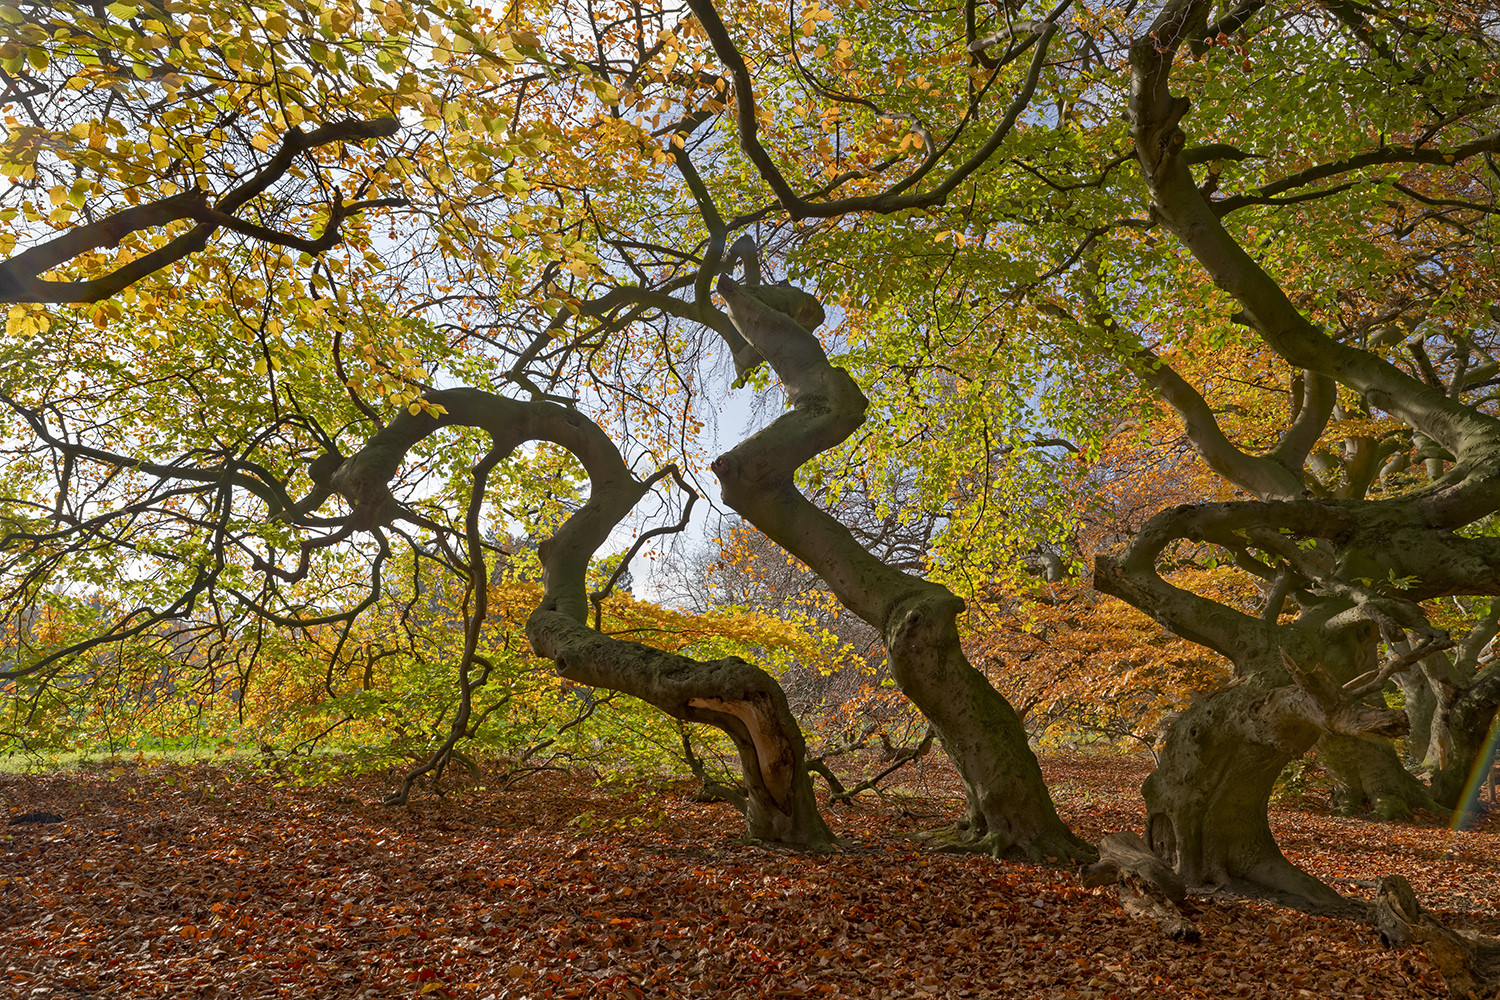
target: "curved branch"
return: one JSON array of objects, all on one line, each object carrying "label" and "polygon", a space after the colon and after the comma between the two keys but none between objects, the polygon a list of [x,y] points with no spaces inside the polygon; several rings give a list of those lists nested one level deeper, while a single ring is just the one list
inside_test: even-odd
[{"label": "curved branch", "polygon": [[[405,204],[403,199],[383,199],[342,206],[336,198],[322,238],[310,239],[283,234],[232,215],[287,172],[298,154],[332,143],[393,136],[399,127],[395,119],[330,123],[306,133],[293,126],[267,164],[247,180],[228,191],[210,208],[207,193],[195,188],[147,204],[129,208],[91,224],[78,227],[0,263],[0,303],[90,303],[104,300],[152,273],[203,249],[216,230],[229,227],[257,239],[320,254],[337,243],[341,219],[364,208]],[[98,278],[79,281],[58,281],[41,278],[43,274],[89,251],[115,246],[132,233],[193,219],[199,223],[186,233]]]},{"label": "curved branch", "polygon": [[[1187,381],[1148,348],[1136,352],[1136,358],[1143,362],[1138,375],[1179,413],[1190,441],[1209,467],[1225,479],[1261,498],[1299,496],[1302,490],[1301,461],[1294,465],[1283,461],[1279,449],[1266,456],[1253,456],[1239,449],[1223,432],[1212,409],[1207,402]],[[1314,432],[1309,448],[1318,438]],[[1306,434],[1298,434],[1298,443],[1302,441]],[[1331,396],[1327,402],[1331,413]],[[1312,408],[1304,406],[1304,414]]]},{"label": "curved branch", "polygon": [[[431,392],[426,398],[429,408],[414,415],[405,410],[327,476],[330,488],[354,504],[350,522],[368,528],[406,515],[388,487],[412,446],[445,426],[468,426],[487,432],[493,447],[477,468],[468,512],[469,576],[478,600],[483,598],[486,579],[477,523],[488,470],[525,442],[543,440],[565,447],[583,466],[589,478],[589,498],[537,550],[544,569],[542,602],[527,618],[526,631],[536,653],[553,661],[559,674],[578,683],[611,688],[645,700],[680,720],[710,723],[726,731],[737,745],[750,792],[745,821],[752,837],[823,847],[833,840],[818,811],[803,764],[806,745],[779,685],[770,675],[734,656],[706,663],[621,640],[588,627],[587,569],[592,558],[634,506],[668,470],[643,483],[633,476],[614,443],[597,424],[579,412],[543,400],[518,401],[470,387]],[[468,620],[463,666],[480,660],[473,654],[484,612],[478,608]],[[463,705],[447,742],[424,767],[435,767],[462,735]],[[410,780],[391,801],[402,801]]]},{"label": "curved branch", "polygon": [[1370,401],[1438,441],[1475,475],[1443,484],[1428,494],[1422,516],[1430,522],[1465,523],[1500,506],[1500,477],[1477,473],[1494,471],[1500,438],[1500,422],[1424,384],[1379,357],[1333,340],[1299,311],[1281,287],[1228,232],[1194,180],[1181,155],[1186,138],[1178,124],[1191,105],[1170,92],[1170,71],[1177,50],[1208,8],[1207,0],[1174,0],[1166,5],[1147,33],[1131,44],[1132,83],[1129,110],[1137,155],[1157,214],[1198,260],[1215,282],[1242,304],[1244,318],[1279,355],[1297,367],[1323,373],[1365,394]]},{"label": "curved branch", "polygon": [[[1227,197],[1213,203],[1214,210],[1221,216],[1252,204],[1287,203],[1288,199],[1277,199],[1281,195],[1329,178],[1375,166],[1398,165],[1422,165],[1449,166],[1486,153],[1500,152],[1500,130],[1460,145],[1448,148],[1383,146],[1338,160],[1307,168],[1260,187],[1253,192]],[[1346,188],[1347,184],[1310,193],[1310,197],[1326,195]]]},{"label": "curved branch", "polygon": [[759,131],[753,77],[711,0],[688,0],[688,5],[697,16],[715,50],[734,81],[734,93],[740,145],[791,219],[830,218],[861,211],[891,213],[945,203],[954,190],[990,159],[1008,135],[1034,95],[1059,18],[1072,3],[1066,0],[1044,21],[1036,37],[1036,51],[1020,89],[986,141],[968,159],[934,187],[919,193],[905,193],[905,189],[930,170],[933,164],[924,161],[913,177],[906,178],[880,194],[845,198],[828,202],[809,202],[797,193],[758,138]]}]

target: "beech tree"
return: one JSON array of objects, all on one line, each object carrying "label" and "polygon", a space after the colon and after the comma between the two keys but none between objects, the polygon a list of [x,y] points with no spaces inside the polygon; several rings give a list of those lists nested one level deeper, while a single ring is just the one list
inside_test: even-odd
[{"label": "beech tree", "polygon": [[[1276,773],[1323,734],[1358,739],[1405,729],[1405,716],[1365,702],[1396,675],[1452,644],[1420,602],[1448,594],[1488,595],[1493,589],[1493,540],[1472,529],[1491,515],[1495,423],[1484,398],[1472,401],[1421,364],[1424,353],[1442,344],[1462,371],[1493,333],[1485,303],[1449,278],[1437,296],[1407,298],[1372,259],[1352,275],[1319,275],[1355,307],[1331,311],[1310,294],[1299,308],[1295,283],[1277,275],[1286,260],[1232,220],[1235,210],[1260,205],[1256,220],[1271,227],[1270,245],[1291,238],[1313,204],[1323,212],[1373,189],[1396,204],[1405,230],[1435,228],[1492,265],[1496,134],[1491,99],[1470,87],[1466,73],[1492,46],[1493,12],[1446,7],[1323,5],[1322,9],[1279,11],[1266,4],[1239,4],[1212,21],[1210,3],[1167,3],[1131,45],[1130,124],[1134,150],[1153,213],[1225,296],[1220,307],[1290,367],[1291,417],[1271,449],[1256,455],[1225,438],[1203,396],[1157,357],[1141,354],[1141,376],[1179,409],[1205,462],[1254,498],[1169,510],[1150,521],[1121,556],[1098,560],[1095,584],[1143,608],[1173,629],[1224,654],[1235,664],[1238,684],[1196,704],[1173,726],[1159,769],[1146,784],[1149,842],[1191,882],[1227,884],[1332,909],[1339,898],[1283,860],[1265,822],[1265,802]],[[1352,134],[1299,170],[1272,171],[1279,155],[1245,135],[1195,154],[1204,135],[1195,133],[1184,60],[1233,31],[1251,42],[1253,53],[1281,73],[1314,67],[1302,38],[1345,52],[1336,78],[1345,96],[1377,78],[1404,98],[1390,105],[1359,103],[1349,113]],[[1315,455],[1332,419],[1350,412],[1399,421],[1396,440],[1432,442],[1430,476],[1367,494],[1350,462],[1342,496],[1319,476]],[[1179,540],[1210,542],[1265,582],[1266,606],[1257,616],[1181,591],[1164,581],[1155,564]],[[1467,171],[1457,198],[1431,196],[1428,177],[1449,170]],[[1232,189],[1213,164],[1266,159]],[[1381,345],[1407,339],[1410,368]]]},{"label": "beech tree", "polygon": [[[456,3],[174,3],[4,7],[13,253],[3,272],[12,378],[4,400],[21,420],[9,467],[3,545],[10,614],[20,622],[68,582],[86,582],[115,609],[84,643],[20,646],[4,677],[43,686],[96,645],[197,615],[228,631],[245,612],[290,628],[351,622],[376,599],[393,544],[449,569],[466,590],[459,712],[432,768],[469,732],[471,693],[489,677],[482,652],[493,526],[546,490],[526,474],[541,442],[564,450],[588,488],[539,548],[545,595],[526,623],[530,642],[565,678],[633,693],[677,718],[720,726],[741,752],[750,834],[810,846],[829,842],[806,775],[803,738],[773,677],[735,657],[704,664],[620,640],[597,627],[613,581],[590,590],[590,562],[653,502],[618,566],[677,525],[711,471],[726,505],[817,573],[844,605],[882,635],[893,677],[935,728],[964,782],[969,804],[952,840],[972,850],[1069,858],[1092,854],[1060,821],[1015,711],[964,654],[957,620],[985,579],[1068,537],[1059,449],[1096,458],[1134,379],[1179,412],[1194,447],[1235,498],[1167,509],[1094,567],[1094,584],[1232,662],[1236,678],[1177,719],[1146,791],[1149,844],[1186,879],[1333,910],[1348,904],[1279,854],[1265,817],[1276,773],[1321,738],[1351,738],[1363,771],[1371,737],[1405,732],[1406,717],[1373,699],[1393,680],[1423,670],[1448,733],[1483,730],[1496,674],[1475,655],[1441,661],[1453,642],[1423,602],[1495,592],[1493,363],[1496,17],[1485,3],[1016,3],[929,8],[743,3],[586,1],[493,15]],[[944,525],[922,567],[893,567],[802,491],[894,459],[913,470],[916,516]],[[1269,438],[1226,434],[1215,385],[1190,382],[1180,359],[1232,344],[1272,359],[1288,416]],[[708,396],[734,390],[783,393],[787,410],[717,457],[697,454]],[[1162,567],[1187,548],[1217,551],[1263,585],[1253,610],[1181,588]]]},{"label": "beech tree", "polygon": [[[731,175],[711,191],[694,157],[723,169],[708,128],[732,102],[742,130],[756,121],[755,82],[713,6],[579,5],[530,21],[491,22],[462,7],[391,5],[362,21],[354,8],[293,5],[210,15],[188,7],[30,8],[14,23],[16,71],[54,74],[40,89],[89,94],[90,66],[106,66],[109,86],[134,76],[145,139],[107,117],[112,106],[47,105],[35,128],[91,142],[89,155],[42,144],[20,180],[72,169],[90,182],[65,188],[50,226],[69,223],[60,202],[131,199],[184,165],[172,159],[132,173],[112,133],[155,149],[201,121],[207,138],[188,142],[182,161],[223,163],[224,188],[198,179],[182,202],[205,201],[211,211],[137,213],[13,263],[34,288],[54,269],[106,272],[137,312],[120,318],[152,347],[179,344],[152,324],[164,296],[180,307],[203,302],[203,286],[142,296],[145,278],[188,272],[208,237],[225,229],[247,241],[213,262],[229,278],[220,309],[263,308],[259,324],[245,328],[273,392],[268,400],[241,386],[244,423],[205,449],[190,433],[147,442],[152,424],[127,409],[150,376],[109,372],[110,406],[39,383],[9,397],[32,435],[17,470],[51,461],[60,505],[49,515],[34,486],[16,490],[16,507],[65,524],[60,532],[13,529],[6,543],[45,570],[16,580],[12,593],[20,610],[77,565],[104,564],[124,593],[119,617],[88,643],[28,651],[9,676],[56,680],[56,667],[101,642],[226,601],[294,628],[353,619],[374,598],[392,539],[437,552],[470,588],[458,715],[433,767],[467,731],[471,690],[488,676],[478,645],[486,613],[485,512],[491,476],[507,475],[530,442],[547,441],[570,452],[588,476],[588,498],[540,547],[546,597],[527,623],[531,642],[567,678],[635,693],[678,717],[724,727],[743,754],[751,834],[808,845],[827,841],[802,761],[803,741],[774,680],[739,660],[700,665],[622,642],[591,627],[588,564],[632,508],[664,482],[690,495],[662,440],[695,420],[691,410],[638,394],[635,384],[684,385],[682,322],[720,336],[742,381],[766,359],[789,393],[794,410],[711,464],[731,505],[823,575],[846,603],[885,635],[895,675],[943,735],[971,793],[962,840],[976,849],[1070,856],[1087,851],[1060,823],[1013,711],[962,655],[954,620],[963,604],[945,587],[888,567],[794,489],[797,467],[860,426],[865,397],[810,333],[824,322],[817,295],[760,281],[761,246],[741,234],[768,215],[757,191]],[[308,142],[295,130],[270,179],[232,186],[251,164],[220,156],[216,143],[240,139],[256,151],[315,110],[274,88],[288,74],[318,93],[318,117],[379,108],[382,122],[420,115],[427,133],[383,160],[298,160]],[[243,211],[283,211],[287,201],[258,201],[282,175],[310,189],[396,192],[378,202],[331,193],[320,238],[298,242]],[[925,192],[902,194],[951,155],[927,150],[918,173],[875,196],[882,212],[940,202],[986,160],[984,147],[945,167]],[[990,63],[1021,81],[984,145],[994,149],[1026,109],[1043,61],[1035,32]],[[364,599],[339,608],[308,588],[348,546],[364,549],[373,568]],[[11,334],[70,344],[77,313],[12,309]],[[947,146],[967,145],[988,87],[943,108],[955,121]],[[147,264],[88,256],[127,225]],[[411,485],[425,462],[464,487],[430,498]],[[353,212],[389,218],[384,247],[367,231],[337,239]],[[906,130],[880,123],[874,139],[898,153],[873,179],[914,150]],[[162,383],[223,406],[197,379],[176,370]],[[134,555],[118,556],[124,524],[152,571],[135,580]],[[201,45],[215,26],[240,28],[231,47]],[[813,197],[869,185],[857,170]],[[184,217],[205,228],[176,243],[170,226]],[[546,156],[547,166],[524,171],[495,162]],[[266,274],[253,285],[234,280],[242,260]],[[244,110],[214,111],[223,82]],[[781,14],[754,7],[741,24],[773,23]],[[266,243],[301,250],[303,261],[265,254]],[[710,46],[727,67],[721,75],[707,70]],[[818,210],[833,219],[864,198]],[[308,296],[288,280],[309,268]],[[817,7],[805,19],[812,29],[832,15]],[[621,431],[630,463],[603,428]],[[641,477],[631,470],[642,458],[659,468]],[[211,432],[218,414],[199,403]],[[78,419],[90,404],[105,420]],[[254,577],[259,594],[233,586]],[[54,299],[88,297],[56,288]]]},{"label": "beech tree", "polygon": [[[30,120],[12,133],[12,216],[32,243],[6,263],[13,366],[4,398],[24,423],[22,442],[11,452],[4,546],[16,639],[4,676],[19,699],[65,684],[71,666],[92,650],[175,622],[200,620],[226,634],[250,614],[291,629],[349,625],[378,599],[393,539],[455,574],[466,587],[458,708],[441,749],[409,776],[392,801],[404,801],[413,777],[442,765],[471,730],[473,691],[490,679],[491,665],[479,649],[489,607],[488,476],[520,477],[530,442],[549,441],[571,453],[588,479],[588,497],[542,545],[543,603],[527,622],[532,646],[577,683],[623,689],[683,719],[722,727],[740,748],[752,837],[825,846],[830,834],[818,815],[802,756],[804,740],[769,674],[736,657],[701,663],[606,635],[598,630],[598,609],[620,572],[591,594],[590,561],[624,517],[656,485],[675,481],[690,493],[671,463],[639,479],[596,421],[518,378],[534,394],[527,400],[473,388],[434,389],[422,365],[461,368],[490,360],[446,350],[431,320],[414,318],[453,287],[429,288],[433,271],[457,285],[481,269],[524,271],[529,261],[473,243],[489,202],[521,197],[528,188],[515,164],[550,144],[516,95],[569,67],[540,54],[538,37],[516,25],[497,26],[467,8],[392,4],[365,20],[355,6],[25,5],[6,9],[8,70],[23,91],[13,106]],[[66,589],[87,586],[103,614],[94,635],[62,643],[40,643],[24,628],[39,608]],[[461,476],[464,488],[399,500],[391,488],[415,448],[455,426],[476,433],[422,455],[442,472]],[[391,220],[388,239],[406,235],[417,246],[390,268],[376,253],[369,229],[348,231],[370,212],[412,207],[418,227]],[[400,117],[418,115],[439,145],[422,138],[363,157],[340,145],[351,140],[395,137]],[[541,274],[563,263],[587,274],[586,256],[545,232],[538,241]],[[368,561],[366,578],[351,581],[336,571],[351,549]],[[496,287],[485,270],[487,309],[525,297]],[[29,309],[24,303],[89,303],[117,296],[90,311]],[[271,220],[311,216],[316,238]],[[224,230],[243,239],[209,254],[209,239]],[[352,456],[341,454],[340,438],[358,437]],[[537,294],[534,315],[558,303]],[[532,330],[543,344],[557,327]]]}]

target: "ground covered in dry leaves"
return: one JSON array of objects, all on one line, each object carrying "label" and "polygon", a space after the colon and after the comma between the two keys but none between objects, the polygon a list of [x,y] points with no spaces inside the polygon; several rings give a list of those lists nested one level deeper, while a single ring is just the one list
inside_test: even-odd
[{"label": "ground covered in dry leaves", "polygon": [[[476,998],[613,997],[1444,997],[1447,992],[1420,953],[1383,951],[1372,929],[1233,900],[1191,901],[1204,940],[1195,946],[1170,942],[1122,914],[1112,890],[1079,888],[1074,870],[925,852],[910,835],[955,815],[960,801],[945,762],[935,753],[894,778],[893,795],[825,811],[848,848],[830,856],[804,856],[739,842],[743,826],[729,805],[692,803],[686,785],[607,783],[548,771],[502,792],[468,787],[392,810],[377,804],[385,788],[377,782],[306,789],[278,784],[276,775],[232,768],[120,765],[42,776],[0,776],[0,821],[34,809],[63,815],[63,823],[0,826],[0,996],[65,998],[470,997]],[[1308,803],[1274,813],[1280,842],[1290,857],[1350,894],[1368,898],[1383,873],[1404,872],[1427,905],[1454,926],[1500,933],[1500,815],[1455,834],[1437,817],[1395,824],[1334,817]],[[1138,789],[1150,761],[1119,757],[1052,756],[1042,761],[1065,818],[1087,838],[1143,825]]]}]

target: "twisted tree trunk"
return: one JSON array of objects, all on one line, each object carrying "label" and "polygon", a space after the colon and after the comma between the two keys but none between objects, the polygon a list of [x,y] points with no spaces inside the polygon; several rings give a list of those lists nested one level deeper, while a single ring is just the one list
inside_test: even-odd
[{"label": "twisted tree trunk", "polygon": [[1406,728],[1404,713],[1367,706],[1356,682],[1374,663],[1378,632],[1334,601],[1312,605],[1292,624],[1249,616],[1169,584],[1155,571],[1156,558],[1169,542],[1180,537],[1217,537],[1222,526],[1258,516],[1262,504],[1233,503],[1171,509],[1151,519],[1120,558],[1098,557],[1094,585],[1154,614],[1174,631],[1223,653],[1234,662],[1236,681],[1194,703],[1173,722],[1158,757],[1158,767],[1142,786],[1148,809],[1147,842],[1193,886],[1215,887],[1274,900],[1315,913],[1348,914],[1360,908],[1287,860],[1275,843],[1268,821],[1268,803],[1276,778],[1285,765],[1305,754],[1327,732],[1353,737],[1397,735]]},{"label": "twisted tree trunk", "polygon": [[[1426,619],[1419,602],[1447,594],[1494,594],[1500,583],[1500,545],[1458,530],[1500,509],[1500,423],[1441,389],[1413,377],[1383,358],[1321,330],[1223,224],[1228,199],[1210,204],[1211,185],[1194,178],[1182,123],[1192,105],[1172,90],[1172,67],[1180,47],[1211,36],[1209,0],[1168,0],[1130,47],[1131,85],[1128,110],[1134,149],[1155,220],[1173,235],[1239,308],[1233,317],[1286,363],[1331,386],[1334,380],[1441,446],[1452,459],[1452,468],[1430,487],[1390,500],[1311,500],[1302,479],[1310,448],[1327,425],[1328,395],[1318,420],[1305,405],[1277,444],[1261,456],[1243,453],[1222,433],[1207,402],[1146,350],[1141,352],[1146,378],[1182,414],[1192,440],[1211,468],[1264,501],[1177,508],[1151,520],[1121,560],[1100,559],[1095,585],[1128,600],[1184,637],[1215,648],[1236,663],[1237,684],[1196,704],[1174,724],[1158,771],[1147,783],[1152,846],[1168,853],[1190,881],[1229,885],[1317,909],[1343,908],[1340,898],[1284,861],[1269,835],[1264,804],[1277,771],[1323,734],[1394,736],[1405,729],[1404,715],[1359,704],[1401,670],[1452,643]],[[1177,589],[1159,577],[1155,560],[1177,540],[1218,545],[1267,583],[1272,599],[1257,617]],[[1448,164],[1491,148],[1487,138],[1442,158]],[[1292,593],[1302,614],[1294,624],[1279,622]],[[1231,18],[1242,25],[1264,6],[1244,3]],[[1395,652],[1385,664],[1375,661],[1382,642]],[[1284,650],[1293,657],[1279,670],[1274,660]]]},{"label": "twisted tree trunk", "polygon": [[1434,725],[1436,714],[1439,707],[1437,695],[1425,672],[1419,665],[1393,679],[1403,695],[1405,709],[1412,724],[1408,735],[1409,747],[1408,760],[1412,765],[1434,770],[1441,766],[1435,758],[1435,744],[1438,733]]},{"label": "twisted tree trunk", "polygon": [[[614,638],[588,627],[587,569],[595,553],[655,481],[637,481],[608,435],[582,413],[544,401],[521,402],[470,387],[428,393],[433,412],[401,413],[352,457],[322,459],[315,470],[321,492],[339,492],[354,504],[350,522],[367,528],[409,516],[390,493],[389,484],[412,447],[444,426],[473,426],[489,433],[493,447],[476,467],[466,529],[470,544],[470,578],[477,594],[468,625],[469,639],[461,669],[467,706],[469,665],[480,660],[474,650],[486,610],[485,589],[487,583],[478,522],[489,470],[524,442],[550,441],[572,452],[589,475],[589,500],[538,548],[545,575],[543,602],[527,619],[527,634],[537,654],[552,659],[559,674],[578,683],[621,691],[644,700],[677,719],[714,725],[727,733],[738,749],[747,788],[745,815],[748,836],[805,847],[828,847],[834,839],[816,808],[801,731],[775,678],[738,658],[701,662]],[[455,738],[462,730],[462,718],[455,725]]]},{"label": "twisted tree trunk", "polygon": [[1190,886],[1222,888],[1239,894],[1267,898],[1314,913],[1350,915],[1361,908],[1290,862],[1279,849],[1269,825],[1268,806],[1276,777],[1286,765],[1308,751],[1328,726],[1378,730],[1404,722],[1397,713],[1376,713],[1335,721],[1304,687],[1268,662],[1254,665],[1243,681],[1198,700],[1175,721],[1159,754],[1159,765],[1142,786],[1148,812],[1146,838],[1152,849],[1175,869]]},{"label": "twisted tree trunk", "polygon": [[1423,783],[1406,770],[1389,741],[1354,737],[1337,734],[1325,734],[1319,742],[1318,751],[1334,784],[1331,806],[1338,812],[1351,815],[1368,805],[1381,819],[1410,819],[1415,808],[1437,813],[1441,809]]},{"label": "twisted tree trunk", "polygon": [[[1004,855],[1068,858],[1091,857],[1094,851],[1069,831],[1057,814],[1017,714],[962,652],[956,622],[964,603],[944,587],[891,568],[864,549],[845,526],[807,500],[794,485],[794,473],[805,462],[846,439],[864,420],[867,400],[847,372],[830,364],[818,340],[792,314],[819,323],[821,310],[811,296],[786,287],[763,288],[722,276],[717,284],[735,328],[774,368],[785,388],[793,409],[712,463],[726,502],[757,528],[818,573],[844,605],[883,634],[893,678],[934,727],[964,781],[969,806],[954,845]],[[755,275],[753,243],[742,241],[734,251],[750,258],[746,273]]]}]

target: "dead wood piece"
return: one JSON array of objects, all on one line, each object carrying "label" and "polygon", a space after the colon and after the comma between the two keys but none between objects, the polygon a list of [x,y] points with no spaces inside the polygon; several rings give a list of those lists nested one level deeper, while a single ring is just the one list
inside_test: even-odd
[{"label": "dead wood piece", "polygon": [[1099,843],[1100,860],[1081,869],[1081,881],[1087,888],[1117,884],[1123,908],[1130,916],[1155,920],[1165,935],[1173,940],[1193,943],[1200,939],[1200,933],[1191,920],[1184,916],[1179,907],[1187,896],[1185,883],[1175,871],[1150,850],[1143,840],[1135,833],[1121,832],[1105,836]]},{"label": "dead wood piece", "polygon": [[1176,905],[1186,900],[1186,886],[1180,876],[1153,852],[1139,835],[1128,832],[1119,832],[1104,836],[1099,843],[1100,861],[1083,868],[1083,884],[1091,888],[1118,883],[1124,873],[1132,873],[1156,886]]},{"label": "dead wood piece", "polygon": [[1187,918],[1173,901],[1158,886],[1135,873],[1124,873],[1119,884],[1120,899],[1125,912],[1133,917],[1155,920],[1164,935],[1172,940],[1196,944],[1202,936],[1193,922]]},{"label": "dead wood piece", "polygon": [[1391,875],[1382,880],[1376,895],[1376,925],[1383,943],[1390,947],[1419,946],[1444,979],[1452,997],[1473,1000],[1500,998],[1500,939],[1449,929],[1422,910],[1409,883],[1401,875]]}]

